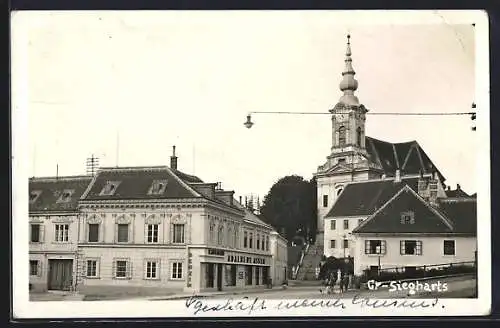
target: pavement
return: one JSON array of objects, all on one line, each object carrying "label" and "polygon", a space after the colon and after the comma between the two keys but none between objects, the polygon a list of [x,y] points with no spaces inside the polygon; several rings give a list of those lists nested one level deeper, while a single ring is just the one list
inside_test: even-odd
[{"label": "pavement", "polygon": [[[388,287],[381,287],[377,290],[357,289],[349,290],[341,294],[337,287],[332,294],[327,294],[321,291],[325,289],[317,283],[309,282],[302,284],[299,282],[292,283],[286,289],[280,286],[275,286],[271,289],[264,289],[238,290],[214,292],[205,292],[196,294],[196,296],[211,299],[226,299],[229,297],[257,297],[267,299],[303,299],[307,298],[312,299],[337,297],[346,298],[351,298],[355,295],[362,296],[368,296],[372,298],[431,298],[435,297],[444,298],[463,298],[474,297],[475,287],[476,283],[474,278],[470,277],[450,277],[435,280],[421,281],[423,282],[434,283],[438,281],[442,283],[447,283],[447,291],[436,292],[431,292],[419,291],[412,295],[410,295],[408,290],[390,291]],[[30,301],[84,301],[85,295],[72,292],[48,292],[46,293],[30,293]],[[194,295],[191,293],[180,293],[180,294],[150,297],[132,297],[122,298],[122,300],[149,300],[153,301],[168,300],[178,300],[187,299]]]},{"label": "pavement", "polygon": [[[432,298],[436,297],[443,298],[464,298],[473,297],[475,289],[475,279],[468,277],[453,277],[439,280],[442,284],[447,283],[447,290],[429,292],[421,290],[412,295],[408,290],[390,291],[388,287],[382,287],[378,290],[356,289],[349,290],[341,294],[337,287],[331,295],[321,291],[323,287],[318,285],[314,286],[309,285],[303,286],[298,285],[290,286],[286,289],[279,287],[263,290],[247,290],[228,292],[199,293],[195,296],[211,299],[225,299],[236,296],[243,297],[257,297],[267,299],[281,299],[285,298],[289,299],[320,298],[330,298],[334,296],[344,298],[351,298],[355,295],[379,298]],[[193,296],[193,294],[188,294],[182,295],[178,294],[167,297],[160,297],[148,298],[148,300],[158,301],[159,300],[175,300],[186,299]],[[437,283],[438,280],[428,280],[428,284]]]}]

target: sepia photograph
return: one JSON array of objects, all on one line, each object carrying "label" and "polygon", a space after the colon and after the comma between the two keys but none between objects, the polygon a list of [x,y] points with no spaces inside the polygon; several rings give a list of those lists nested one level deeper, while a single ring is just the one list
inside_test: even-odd
[{"label": "sepia photograph", "polygon": [[14,318],[178,317],[426,315],[487,315],[491,306],[491,284],[488,14],[479,11],[38,11],[12,13],[12,84],[13,278]]}]

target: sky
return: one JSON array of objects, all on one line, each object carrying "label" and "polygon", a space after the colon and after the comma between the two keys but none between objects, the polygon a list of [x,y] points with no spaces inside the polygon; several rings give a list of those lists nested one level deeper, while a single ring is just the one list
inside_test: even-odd
[{"label": "sky", "polygon": [[[399,15],[397,20],[366,14],[346,14],[335,12],[271,12],[177,12],[58,12],[36,13],[22,29],[23,53],[17,57],[19,64],[23,60],[26,93],[23,97],[28,119],[27,157],[29,176],[75,175],[86,174],[86,159],[93,154],[99,157],[101,166],[143,166],[168,165],[175,144],[179,170],[196,175],[208,182],[221,182],[224,189],[235,190],[236,195],[256,194],[263,197],[279,178],[293,173],[309,179],[330,153],[331,141],[331,119],[329,115],[283,115],[253,114],[252,119],[255,124],[250,130],[243,126],[247,113],[253,111],[327,112],[343,94],[339,89],[346,45],[346,35],[350,32],[353,65],[359,85],[356,96],[371,112],[469,112],[474,101],[478,102],[474,27],[468,22],[452,23],[443,16],[432,16],[432,23]],[[446,183],[454,188],[459,184],[467,193],[477,192],[477,165],[478,133],[471,130],[473,123],[468,116],[421,117],[367,115],[366,135],[391,142],[417,141],[447,179]]]}]

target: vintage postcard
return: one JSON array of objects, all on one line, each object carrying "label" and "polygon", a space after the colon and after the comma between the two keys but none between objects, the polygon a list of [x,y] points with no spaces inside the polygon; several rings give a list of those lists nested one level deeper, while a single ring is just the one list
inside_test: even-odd
[{"label": "vintage postcard", "polygon": [[488,13],[476,11],[255,11],[50,11],[12,12],[13,244],[13,313],[15,318],[365,316],[486,315],[491,303]]}]

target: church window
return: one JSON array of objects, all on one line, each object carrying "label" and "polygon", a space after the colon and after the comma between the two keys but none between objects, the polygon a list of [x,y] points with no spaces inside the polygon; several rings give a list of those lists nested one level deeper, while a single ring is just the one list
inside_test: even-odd
[{"label": "church window", "polygon": [[361,140],[362,136],[361,127],[358,127],[357,130],[357,146],[360,147],[361,147]]},{"label": "church window", "polygon": [[342,125],[339,129],[339,146],[345,146],[346,142],[346,128],[343,126]]}]

